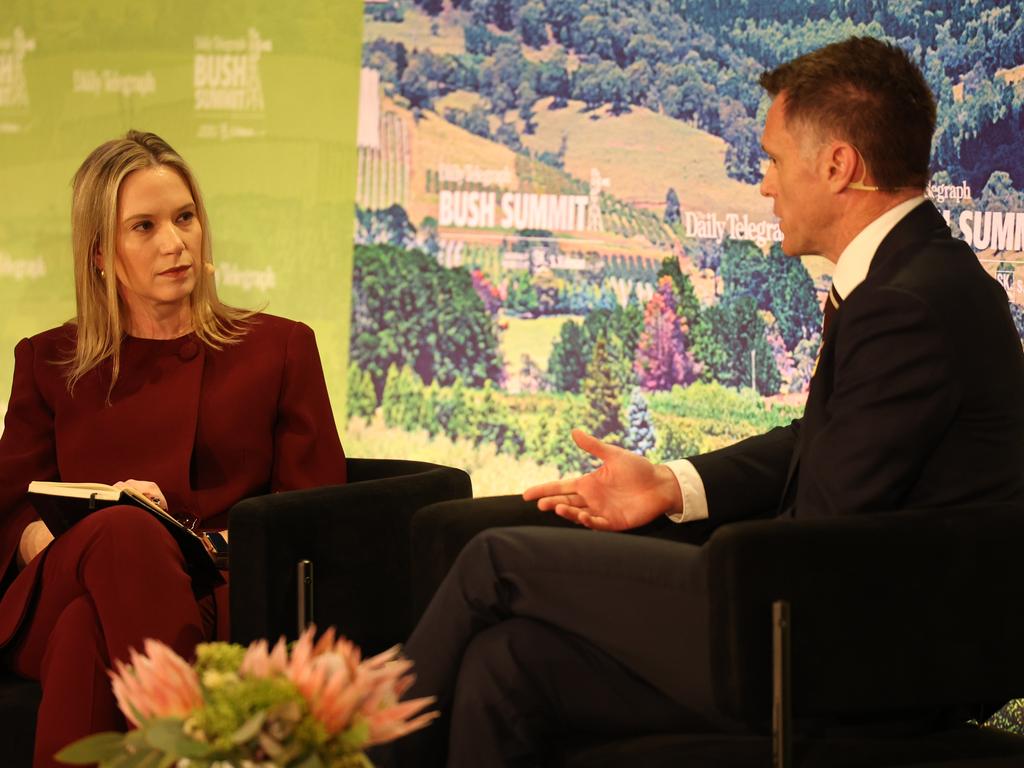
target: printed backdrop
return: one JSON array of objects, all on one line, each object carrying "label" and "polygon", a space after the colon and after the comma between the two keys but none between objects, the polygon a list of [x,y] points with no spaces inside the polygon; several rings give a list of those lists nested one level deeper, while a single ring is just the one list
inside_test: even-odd
[{"label": "printed backdrop", "polygon": [[217,281],[226,301],[303,320],[315,328],[338,416],[342,416],[348,335],[358,67],[361,9],[357,3],[311,0],[292,5],[264,1],[207,3],[197,0],[158,4],[110,0],[5,0],[0,5],[0,307],[0,403],[6,410],[16,341],[74,316],[70,237],[70,176],[93,147],[132,128],[155,131],[169,141],[192,165],[204,190],[212,225]]},{"label": "printed backdrop", "polygon": [[1021,4],[983,0],[969,4],[919,0],[898,3],[805,1],[716,3],[687,0],[366,0],[363,36],[347,439],[359,454],[413,454],[470,468],[477,494],[514,492],[531,483],[589,468],[588,460],[567,441],[575,425],[655,459],[675,458],[721,446],[799,415],[820,341],[820,311],[832,278],[824,259],[783,257],[770,202],[758,194],[763,158],[758,142],[767,102],[756,82],[759,73],[812,48],[858,33],[882,37],[901,45],[919,62],[940,102],[930,197],[1003,285],[1024,336],[1024,289],[1019,266],[1024,243],[1024,155],[1020,153],[1024,26]]},{"label": "printed backdrop", "polygon": [[[707,450],[788,420],[800,412],[817,346],[820,306],[831,279],[822,259],[782,257],[770,204],[757,193],[762,161],[758,138],[767,104],[755,82],[760,71],[822,44],[859,32],[894,39],[919,61],[940,102],[930,195],[1005,288],[1018,326],[1023,328],[1024,158],[1020,153],[1024,31],[1020,2],[824,2],[820,0],[720,3],[685,0],[373,0],[148,4],[114,0],[6,0],[0,14],[0,349],[73,315],[68,219],[70,176],[91,147],[134,126],[163,134],[193,164],[208,197],[221,290],[228,301],[306,320],[317,330],[335,408],[350,455],[428,458],[471,470],[477,494],[508,492],[589,465],[567,438],[575,425],[658,459]],[[0,351],[0,411],[8,390],[13,356]]]}]

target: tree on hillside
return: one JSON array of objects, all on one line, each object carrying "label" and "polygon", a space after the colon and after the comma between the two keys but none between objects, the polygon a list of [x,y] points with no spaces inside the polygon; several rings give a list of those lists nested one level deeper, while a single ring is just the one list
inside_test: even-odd
[{"label": "tree on hillside", "polygon": [[374,387],[372,378],[368,372],[355,365],[350,365],[347,380],[347,417],[357,416],[367,419],[371,419],[378,404],[376,391]]},{"label": "tree on hillside", "polygon": [[570,80],[567,68],[567,58],[564,50],[559,48],[552,57],[540,63],[537,68],[536,83],[537,94],[542,97],[549,96],[553,97],[549,109],[564,109],[571,94]]},{"label": "tree on hillside", "polygon": [[480,73],[480,94],[491,103],[491,112],[500,116],[516,107],[518,102],[518,92],[526,71],[526,62],[520,47],[512,43],[502,43],[497,48],[492,59],[482,65]]},{"label": "tree on hillside", "polygon": [[779,243],[774,243],[769,253],[767,284],[768,306],[760,308],[770,310],[776,318],[779,331],[788,349],[792,351],[800,340],[808,337],[821,327],[821,311],[813,281],[800,259],[789,257],[784,254]]},{"label": "tree on hillside", "polygon": [[726,96],[719,103],[719,118],[721,126],[721,136],[727,145],[725,164],[727,173],[730,177],[746,183],[757,184],[762,179],[760,166],[762,155],[760,144],[760,132],[756,123],[748,114],[743,104]]},{"label": "tree on hillside", "polygon": [[628,86],[628,97],[629,103],[647,107],[656,108],[656,101],[652,96],[652,89],[655,78],[654,71],[649,63],[645,60],[638,60],[629,65],[625,70],[625,75]]},{"label": "tree on hillside", "polygon": [[431,80],[427,71],[424,58],[414,56],[400,79],[400,92],[409,102],[412,108],[428,109],[432,107],[433,101],[437,94],[436,86]]},{"label": "tree on hillside", "polygon": [[714,280],[714,294],[718,296],[718,274],[722,259],[722,246],[718,241],[711,239],[701,239],[697,240],[695,249],[690,254],[694,264],[699,269],[712,271]]},{"label": "tree on hillside", "polygon": [[628,359],[631,366],[643,327],[644,319],[643,310],[634,300],[625,307],[619,306],[617,302],[610,308],[600,308],[592,310],[586,317],[583,324],[584,344],[587,348],[587,356],[595,340],[602,335],[617,339],[622,343],[623,353]]},{"label": "tree on hillside", "polygon": [[576,0],[546,0],[547,12],[547,19],[552,31],[555,40],[565,46],[571,45],[574,31],[582,12],[582,4]]},{"label": "tree on hillside", "polygon": [[[581,392],[589,407],[581,427],[600,439],[619,445],[623,443],[626,431],[622,421],[622,399],[624,395],[623,378],[621,368],[621,345],[618,341],[602,335],[595,340],[591,357],[586,370],[586,375],[581,385]],[[611,347],[619,346],[618,355]]]},{"label": "tree on hillside", "polygon": [[523,133],[527,135],[532,135],[536,129],[536,124],[534,121],[536,114],[534,107],[537,97],[533,88],[526,79],[520,85],[517,93],[517,97],[520,105],[518,114],[523,121]]},{"label": "tree on hillside", "polygon": [[688,275],[682,272],[677,257],[666,257],[662,262],[657,275],[657,279],[660,283],[661,278],[667,276],[671,278],[673,287],[675,291],[676,312],[683,324],[692,327],[698,318],[700,310],[700,304]]},{"label": "tree on hillside", "polygon": [[630,84],[621,68],[610,64],[603,78],[604,90],[604,100],[610,103],[612,115],[619,115],[629,111],[630,95]]},{"label": "tree on hillside", "polygon": [[667,191],[666,196],[666,200],[664,214],[664,219],[665,223],[671,225],[680,223],[681,219],[681,210],[679,198],[674,188],[670,187]]},{"label": "tree on hillside", "polygon": [[514,124],[507,122],[502,122],[495,131],[493,136],[496,141],[511,149],[516,152],[522,151],[523,146],[520,136]]},{"label": "tree on hillside", "polygon": [[357,224],[355,242],[362,245],[383,244],[406,248],[412,247],[416,239],[416,229],[409,220],[404,208],[397,203],[385,209],[380,210],[356,208]]},{"label": "tree on hillside", "polygon": [[589,13],[581,18],[574,32],[573,41],[575,50],[581,54],[592,54],[602,60],[609,60],[613,58],[614,52],[612,44],[610,31],[606,17],[597,13]]},{"label": "tree on hillside", "polygon": [[626,412],[626,424],[627,432],[623,447],[641,455],[646,455],[653,449],[656,443],[655,429],[648,406],[647,401],[639,387],[634,387],[631,392]]},{"label": "tree on hillside", "polygon": [[457,377],[478,388],[487,380],[501,384],[504,374],[496,328],[474,288],[468,271],[463,268],[445,269],[426,254],[385,245],[357,245],[354,251],[351,362],[371,374],[379,396],[389,367],[411,367],[425,384],[436,380],[443,385],[450,385]]},{"label": "tree on hillside", "polygon": [[768,307],[767,277],[766,260],[755,244],[750,241],[726,239],[723,244],[720,271],[723,284],[723,299],[728,300],[743,296],[750,297],[759,308]]},{"label": "tree on hillside", "polygon": [[763,395],[777,394],[782,381],[772,350],[765,336],[766,327],[751,296],[737,295],[704,309],[694,333],[694,356],[704,366],[701,373],[703,380],[717,382],[735,388],[750,387],[753,381],[756,390]]},{"label": "tree on hillside", "polygon": [[539,309],[539,300],[537,292],[532,282],[530,272],[523,270],[512,272],[508,285],[506,303],[506,309],[510,312],[529,317],[535,317]]},{"label": "tree on hillside", "polygon": [[580,325],[572,320],[567,320],[561,326],[558,339],[554,343],[548,360],[548,378],[555,391],[578,393],[585,374],[590,350],[584,343],[584,335]]},{"label": "tree on hillside", "polygon": [[489,56],[493,54],[499,38],[490,32],[485,24],[471,22],[464,27],[464,36],[466,53],[470,55]]},{"label": "tree on hillside", "polygon": [[658,289],[647,304],[644,317],[644,329],[639,339],[633,368],[640,386],[647,391],[668,390],[677,384],[684,385],[694,380],[698,371],[693,358],[687,348],[687,344],[677,312],[675,288],[670,277],[664,276],[659,279]]},{"label": "tree on hillside", "polygon": [[544,19],[545,8],[541,0],[530,0],[519,9],[517,25],[523,43],[528,46],[539,49],[548,43],[548,37],[547,26]]},{"label": "tree on hillside", "polygon": [[586,109],[593,110],[604,104],[605,90],[601,72],[597,64],[583,63],[575,73],[572,84],[572,97],[584,101]]}]

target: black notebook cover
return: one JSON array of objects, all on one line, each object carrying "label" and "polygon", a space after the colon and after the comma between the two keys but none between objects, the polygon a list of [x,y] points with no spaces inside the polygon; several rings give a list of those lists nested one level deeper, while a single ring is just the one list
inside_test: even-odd
[{"label": "black notebook cover", "polygon": [[[145,510],[162,523],[176,540],[184,556],[186,567],[192,579],[193,590],[197,595],[205,593],[216,586],[226,582],[200,536],[180,523],[166,512],[123,491],[113,498],[110,491],[96,491],[89,497],[80,496],[82,487],[68,486],[75,495],[63,495],[58,484],[33,483],[28,493],[36,512],[56,538],[96,510],[116,505],[133,505]],[[47,492],[33,491],[32,486],[47,487]]]}]

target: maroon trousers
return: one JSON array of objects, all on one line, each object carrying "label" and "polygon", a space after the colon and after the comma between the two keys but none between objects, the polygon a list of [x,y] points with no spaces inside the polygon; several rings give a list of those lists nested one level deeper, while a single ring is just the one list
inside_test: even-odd
[{"label": "maroon trousers", "polygon": [[[131,647],[141,651],[144,638],[159,639],[187,660],[193,657],[195,645],[215,635],[214,598],[195,600],[178,545],[162,525],[147,513],[134,507],[116,506],[96,512],[56,539],[40,557],[44,558],[34,601],[7,654],[13,672],[40,681],[43,693],[37,721],[34,768],[58,768],[54,754],[69,743],[94,732],[125,729],[125,722],[114,701],[108,671],[114,660],[128,661]],[[23,570],[19,577],[31,575]]]}]

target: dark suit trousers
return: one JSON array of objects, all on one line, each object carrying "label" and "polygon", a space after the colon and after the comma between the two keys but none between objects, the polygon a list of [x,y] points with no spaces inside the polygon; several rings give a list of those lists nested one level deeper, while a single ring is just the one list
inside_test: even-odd
[{"label": "dark suit trousers", "polygon": [[193,595],[180,550],[165,528],[148,514],[134,507],[116,506],[96,512],[53,541],[43,554],[42,571],[34,600],[7,657],[10,668],[19,675],[41,681],[43,692],[37,724],[34,766],[40,768],[62,765],[53,759],[54,753],[78,738],[102,730],[124,730],[126,723],[118,711],[107,672],[114,660],[129,661],[129,648],[142,649],[143,638],[159,639],[185,658],[193,656],[195,645],[210,635],[212,627]]},{"label": "dark suit trousers", "polygon": [[444,717],[426,730],[397,743],[390,759],[399,766],[435,766],[447,759],[448,766],[536,766],[566,732],[612,737],[630,733],[716,729],[711,701],[701,549],[692,545],[646,537],[579,530],[521,527],[488,530],[475,537],[460,555],[404,649],[414,661],[417,681],[410,695],[436,695]]}]

